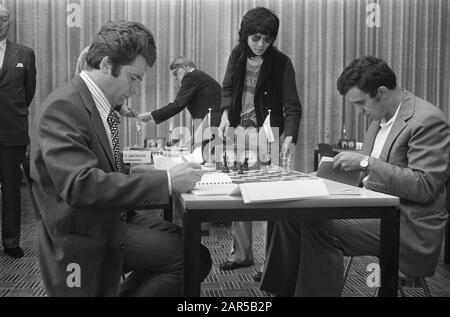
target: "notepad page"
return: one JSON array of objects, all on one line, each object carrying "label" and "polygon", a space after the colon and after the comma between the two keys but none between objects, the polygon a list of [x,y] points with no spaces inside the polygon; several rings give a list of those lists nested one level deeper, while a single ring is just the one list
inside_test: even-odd
[{"label": "notepad page", "polygon": [[191,190],[191,193],[198,196],[230,196],[239,195],[239,186],[236,184],[231,184],[221,184],[217,185],[203,186],[195,187],[195,188]]},{"label": "notepad page", "polygon": [[166,157],[162,155],[158,154],[153,154],[154,167],[155,169],[168,170],[177,165],[183,163],[183,161],[181,157]]},{"label": "notepad page", "polygon": [[258,203],[263,202],[284,201],[304,199],[308,198],[326,196],[330,195],[322,179],[316,178],[312,179],[302,179],[291,181],[264,182],[260,183],[248,183],[240,184],[240,188],[244,202],[245,203]]},{"label": "notepad page", "polygon": [[226,184],[232,184],[232,180],[231,179],[227,174],[219,172],[214,172],[210,173],[204,173],[200,181],[196,183],[196,187],[201,186],[217,185]]},{"label": "notepad page", "polygon": [[238,186],[237,184],[233,184],[231,178],[227,174],[219,172],[213,172],[211,173],[205,173],[199,182],[197,182],[195,188],[191,192],[192,194],[201,196],[218,195],[230,195],[235,191]]},{"label": "notepad page", "polygon": [[326,186],[331,196],[332,195],[361,195],[362,192],[360,188],[353,186],[347,185],[342,183],[334,182],[328,182],[327,181]]}]

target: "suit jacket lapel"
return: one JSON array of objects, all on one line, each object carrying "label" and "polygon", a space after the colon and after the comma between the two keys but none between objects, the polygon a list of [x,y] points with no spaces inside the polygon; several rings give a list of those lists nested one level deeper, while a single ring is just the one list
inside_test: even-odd
[{"label": "suit jacket lapel", "polygon": [[380,128],[379,123],[379,121],[373,121],[370,125],[366,133],[362,148],[362,154],[371,156],[370,155],[371,153],[373,148],[376,136]]},{"label": "suit jacket lapel", "polygon": [[7,40],[6,43],[6,48],[3,62],[2,67],[0,71],[0,81],[6,73],[7,69],[11,67],[15,67],[17,65],[12,65],[14,58],[17,54],[18,52],[18,48],[16,44]]},{"label": "suit jacket lapel", "polygon": [[98,111],[92,96],[89,90],[81,77],[77,76],[72,81],[72,83],[80,93],[84,104],[90,113],[91,115],[91,122],[95,132],[101,144],[113,170],[116,170],[116,167],[110,143],[107,135],[105,129],[103,122]]},{"label": "suit jacket lapel", "polygon": [[393,125],[384,145],[379,158],[380,159],[387,162],[389,157],[390,151],[394,142],[402,131],[407,125],[407,121],[411,118],[414,112],[414,99],[412,95],[407,91],[403,91],[402,103],[400,108],[396,119],[393,124]]}]

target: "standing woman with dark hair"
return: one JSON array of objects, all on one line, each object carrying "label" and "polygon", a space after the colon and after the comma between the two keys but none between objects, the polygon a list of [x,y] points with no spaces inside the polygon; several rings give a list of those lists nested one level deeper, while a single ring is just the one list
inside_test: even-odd
[{"label": "standing woman with dark hair", "polygon": [[[240,126],[244,128],[261,127],[266,117],[271,109],[271,127],[278,127],[281,135],[285,131],[282,149],[282,155],[287,153],[296,142],[302,111],[297,92],[294,69],[290,58],[276,49],[273,44],[278,33],[279,19],[273,12],[263,7],[257,7],[248,11],[242,19],[239,34],[239,44],[232,50],[228,63],[222,86],[222,95],[221,106],[222,114],[219,132],[223,134],[229,126],[236,127]],[[252,222],[233,222],[233,247],[228,260],[220,265],[221,270],[231,270],[241,267],[248,266],[254,263],[252,248]]]}]

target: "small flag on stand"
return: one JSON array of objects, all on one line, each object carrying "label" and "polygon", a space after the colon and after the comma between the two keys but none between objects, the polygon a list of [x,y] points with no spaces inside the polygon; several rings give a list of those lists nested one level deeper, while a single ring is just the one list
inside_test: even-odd
[{"label": "small flag on stand", "polygon": [[268,114],[263,124],[263,128],[269,143],[275,142],[274,141],[274,137],[273,132],[271,128],[270,119],[271,110],[268,110],[269,113]]},{"label": "small flag on stand", "polygon": [[[209,111],[209,112],[200,123],[197,128],[193,135],[185,139],[181,142],[182,146],[188,147],[204,141],[205,140],[209,140],[212,138],[211,123],[211,111]],[[210,107],[209,110],[211,109]],[[191,131],[193,130],[192,128]]]},{"label": "small flag on stand", "polygon": [[142,127],[139,120],[136,120],[136,126],[137,134],[140,136],[142,136]]}]

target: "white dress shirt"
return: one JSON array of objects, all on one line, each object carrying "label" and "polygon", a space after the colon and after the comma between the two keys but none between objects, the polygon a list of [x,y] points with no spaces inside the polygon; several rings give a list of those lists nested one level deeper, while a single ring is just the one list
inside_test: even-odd
[{"label": "white dress shirt", "polygon": [[[401,106],[401,102],[392,118],[388,121],[384,118],[380,121],[380,130],[379,130],[375,139],[373,148],[370,156],[375,158],[378,159],[379,157],[391,130],[394,122],[396,119]],[[366,183],[369,176],[368,174],[363,180],[364,187]]]},{"label": "white dress shirt", "polygon": [[107,120],[109,113],[112,108],[109,102],[103,92],[95,83],[84,70],[80,74],[80,76],[86,84],[94,100],[97,110],[98,110],[106,132],[112,150],[113,147],[110,128]]},{"label": "white dress shirt", "polygon": [[386,120],[384,117],[380,122],[380,130],[379,130],[375,139],[374,145],[373,149],[371,153],[371,156],[378,159],[384,146],[384,145],[393,125],[393,124],[397,117],[399,110],[401,106],[401,103],[400,103],[394,115],[390,120],[386,122]]},{"label": "white dress shirt", "polygon": [[6,48],[6,38],[1,41],[0,42],[0,69],[1,69],[3,64]]}]

